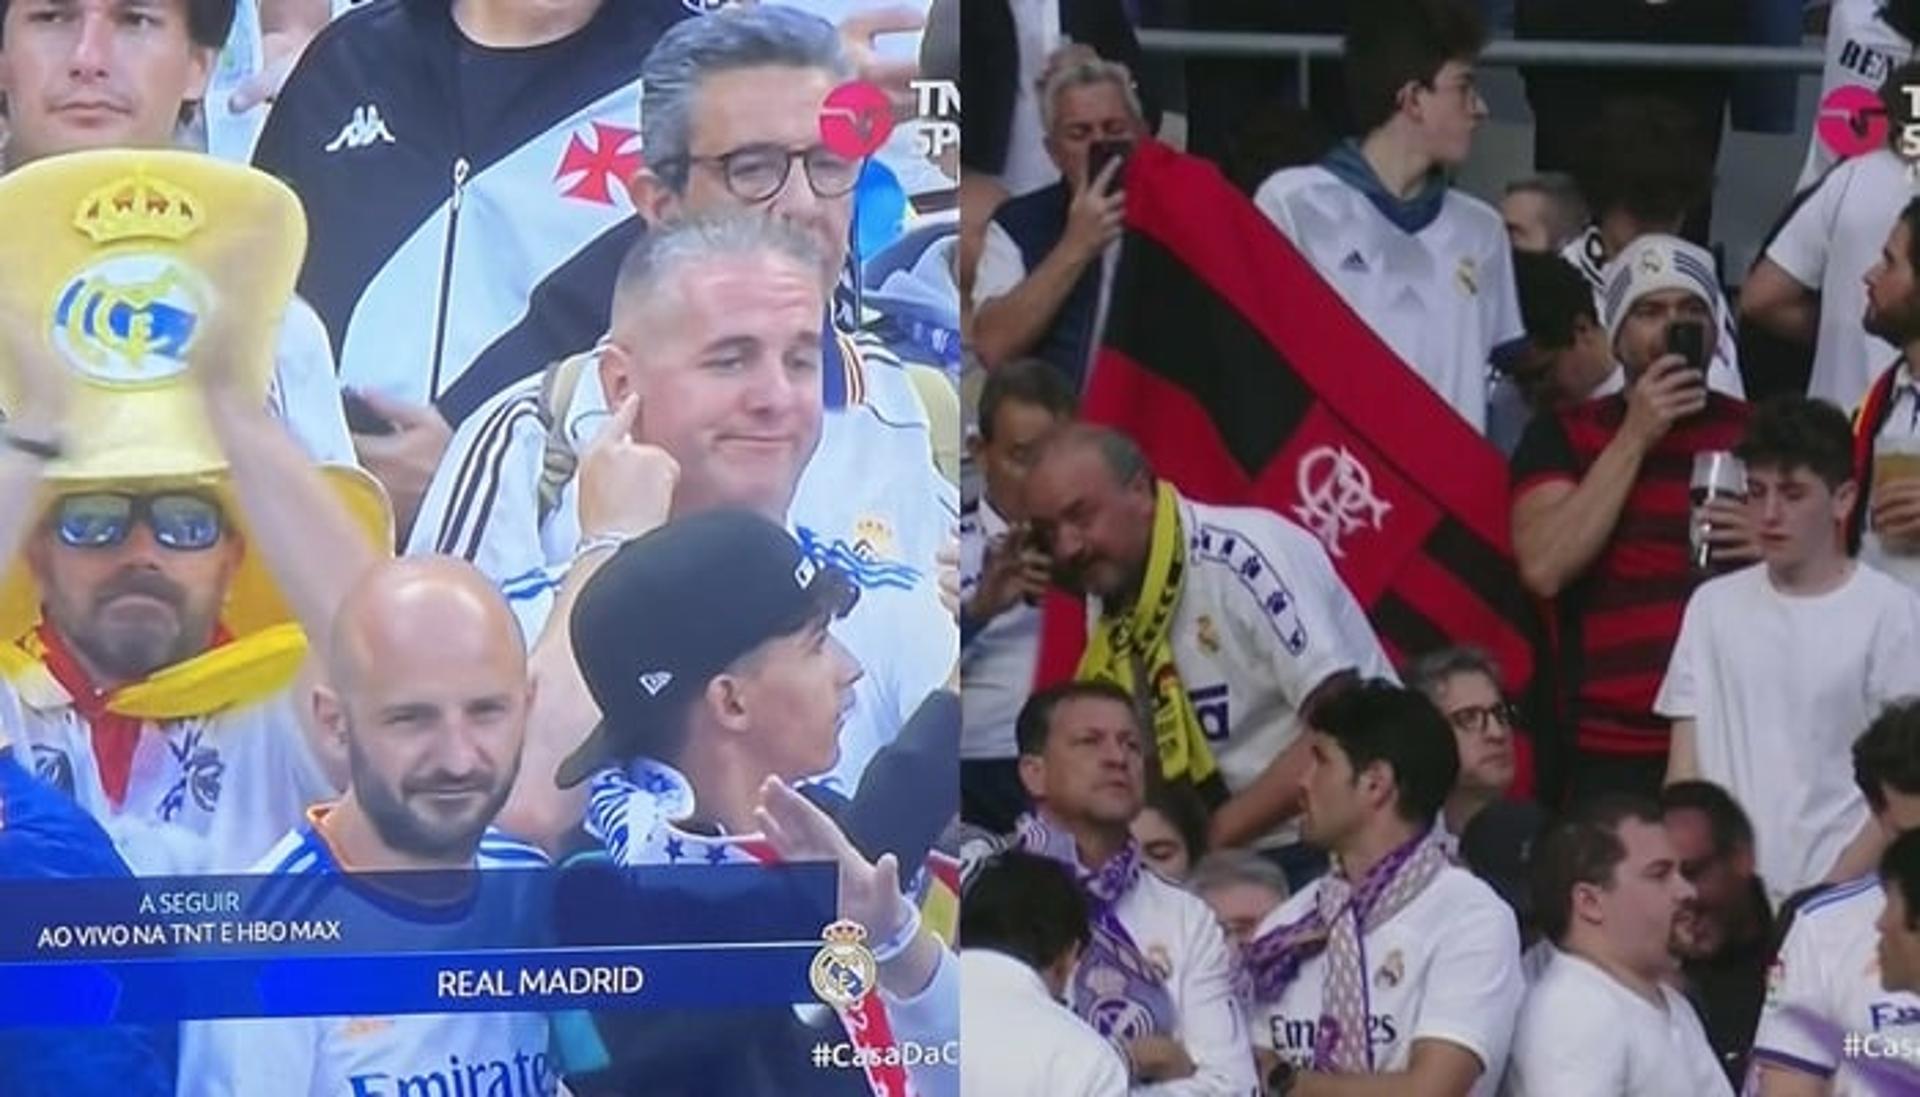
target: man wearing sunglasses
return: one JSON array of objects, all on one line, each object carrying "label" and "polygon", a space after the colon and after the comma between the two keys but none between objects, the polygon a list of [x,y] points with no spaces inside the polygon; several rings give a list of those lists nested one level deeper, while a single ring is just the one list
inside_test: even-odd
[{"label": "man wearing sunglasses", "polygon": [[[391,536],[378,486],[351,467],[319,470],[263,408],[271,362],[242,363],[244,339],[203,314],[187,353],[192,381],[133,390],[81,389],[31,322],[0,315],[17,400],[0,442],[0,686],[0,724],[14,737],[16,755],[100,822],[136,875],[238,872],[266,851],[310,802],[332,796],[339,762],[298,699],[307,646],[324,651],[340,599]],[[231,285],[232,271],[209,279]]]},{"label": "man wearing sunglasses", "polygon": [[1487,655],[1473,648],[1447,648],[1422,656],[1407,667],[1406,684],[1428,696],[1452,727],[1459,753],[1459,774],[1441,812],[1438,837],[1450,856],[1458,859],[1460,839],[1475,816],[1507,795],[1516,778],[1516,710],[1502,695],[1499,672]]},{"label": "man wearing sunglasses", "polygon": [[[828,94],[851,74],[831,24],[789,8],[764,4],[681,23],[664,36],[642,70],[648,165],[633,181],[633,198],[652,236],[672,233],[692,219],[769,220],[812,253],[816,375],[805,391],[764,387],[736,369],[742,400],[810,405],[819,442],[791,463],[768,449],[754,471],[722,477],[721,441],[729,409],[677,384],[646,389],[632,439],[663,448],[678,465],[674,515],[714,506],[745,506],[786,524],[814,559],[848,573],[864,591],[859,607],[837,632],[868,668],[835,774],[847,786],[952,665],[958,635],[931,590],[937,554],[958,523],[957,494],[934,466],[926,414],[898,362],[869,336],[839,333],[827,319],[828,301],[846,260],[859,164],[822,147],[818,120]],[[627,268],[603,292],[612,303],[611,331],[596,349],[506,389],[464,422],[426,495],[409,548],[466,557],[502,585],[529,635],[541,634],[578,550],[601,533],[582,511],[585,493],[575,466],[608,417],[607,378],[674,356],[663,347],[718,332],[703,315],[757,310],[745,289],[675,284],[685,308],[648,300],[654,280],[629,277],[649,238],[636,226],[628,241]],[[703,378],[718,384],[729,355],[699,359]],[[648,485],[636,482],[612,491],[639,500]],[[538,719],[528,770],[539,769]],[[522,834],[547,833],[521,820]]]}]

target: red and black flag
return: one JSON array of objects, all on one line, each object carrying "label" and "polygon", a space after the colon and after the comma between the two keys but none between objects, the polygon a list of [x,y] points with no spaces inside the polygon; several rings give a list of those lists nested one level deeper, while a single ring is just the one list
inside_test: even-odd
[{"label": "red and black flag", "polygon": [[[1458,415],[1361,320],[1266,217],[1207,162],[1145,141],[1127,170],[1125,232],[1102,341],[1083,408],[1086,419],[1121,429],[1140,443],[1158,473],[1201,502],[1267,507],[1317,534],[1396,661],[1450,644],[1473,644],[1490,652],[1504,668],[1513,697],[1523,695],[1534,675],[1537,617],[1518,577],[1510,544],[1508,470],[1502,455]],[[1077,603],[1054,597],[1048,606],[1040,680],[1070,678],[1084,637],[1084,619]]]}]

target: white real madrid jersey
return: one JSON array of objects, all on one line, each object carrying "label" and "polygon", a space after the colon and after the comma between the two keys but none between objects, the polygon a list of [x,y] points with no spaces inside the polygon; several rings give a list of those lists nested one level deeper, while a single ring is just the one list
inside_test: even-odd
[{"label": "white real madrid jersey", "polygon": [[[1513,1024],[1524,993],[1518,930],[1511,911],[1490,888],[1464,870],[1447,866],[1415,898],[1362,940],[1367,1009],[1366,1026],[1375,1072],[1405,1070],[1415,1040],[1441,1040],[1467,1049],[1484,1067],[1471,1092],[1472,1097],[1494,1097],[1506,1065]],[[1259,1003],[1252,1013],[1254,1045],[1273,1050],[1302,1070],[1311,1066],[1328,964],[1323,953],[1306,961],[1279,1001]],[[1323,877],[1271,912],[1256,931],[1259,936],[1302,917],[1316,904]]]},{"label": "white real madrid jersey", "polygon": [[[1360,605],[1338,575],[1320,542],[1299,526],[1263,508],[1214,506],[1181,499],[1181,527],[1186,539],[1186,573],[1173,624],[1172,645],[1176,667],[1230,793],[1240,791],[1258,777],[1300,735],[1297,712],[1316,687],[1340,671],[1354,670],[1362,677],[1396,677]],[[1269,835],[1263,846],[1297,839],[1297,824],[1289,822]]]},{"label": "white real madrid jersey", "polygon": [[1847,109],[1876,102],[1879,88],[1893,71],[1913,54],[1913,45],[1883,20],[1880,11],[1884,0],[1833,0],[1830,9],[1819,98],[1805,162],[1795,187],[1803,191],[1839,160],[1841,151],[1832,145],[1832,138],[1848,125]]},{"label": "white real madrid jersey", "polygon": [[[183,1026],[178,1097],[253,1097],[270,1094],[292,1097],[551,1097],[559,1091],[560,1067],[549,1058],[549,1024],[543,1013],[467,1013],[364,1017],[272,1018],[191,1022]],[[309,823],[289,832],[253,870],[276,877],[325,875],[341,871],[324,840]],[[482,870],[540,867],[548,862],[540,851],[489,827],[475,858]]]},{"label": "white real madrid jersey", "polygon": [[1500,215],[1485,203],[1450,188],[1437,218],[1416,233],[1408,233],[1389,221],[1366,196],[1322,166],[1283,169],[1263,182],[1255,202],[1372,330],[1478,432],[1485,432],[1491,361],[1496,348],[1524,337],[1511,265],[1510,246]]},{"label": "white real madrid jersey", "polygon": [[[1802,906],[1775,960],[1753,1047],[1753,1059],[1831,1081],[1831,1097],[1871,1097],[1897,1091],[1864,1079],[1858,1069],[1865,1062],[1845,1054],[1848,1036],[1912,1042],[1920,1041],[1920,995],[1886,991],[1881,987],[1876,923],[1884,907],[1884,894],[1876,877],[1862,877],[1817,896]],[[1882,1059],[1873,1066],[1894,1065]],[[1912,1081],[1920,1089],[1920,1073]]]},{"label": "white real madrid jersey", "polygon": [[6,727],[20,756],[44,780],[68,794],[103,826],[134,873],[147,876],[243,872],[299,820],[306,805],[336,793],[307,743],[290,690],[260,703],[212,716],[145,723],[140,731],[123,800],[115,805],[104,787],[93,748],[91,728],[70,704],[41,708],[28,705],[11,686],[0,684],[0,726]]}]

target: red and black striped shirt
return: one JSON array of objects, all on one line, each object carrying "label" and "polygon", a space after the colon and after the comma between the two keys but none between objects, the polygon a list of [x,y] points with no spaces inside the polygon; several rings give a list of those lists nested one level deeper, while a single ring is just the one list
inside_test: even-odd
[{"label": "red and black striped shirt", "polygon": [[[1561,718],[1571,723],[1578,751],[1644,757],[1666,753],[1670,722],[1651,711],[1679,631],[1688,598],[1699,579],[1689,567],[1689,482],[1695,453],[1735,448],[1742,436],[1751,410],[1747,404],[1715,393],[1703,412],[1673,426],[1642,462],[1638,476],[1605,547],[1583,575],[1557,598],[1557,697]],[[1511,462],[1514,498],[1545,482],[1579,482],[1622,426],[1628,404],[1622,393],[1533,418]]]}]

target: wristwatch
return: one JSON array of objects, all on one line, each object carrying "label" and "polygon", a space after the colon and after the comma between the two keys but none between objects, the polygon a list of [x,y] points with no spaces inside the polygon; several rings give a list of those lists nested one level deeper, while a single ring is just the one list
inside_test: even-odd
[{"label": "wristwatch", "polygon": [[1297,1072],[1291,1061],[1283,1058],[1270,1072],[1267,1079],[1267,1097],[1287,1097],[1293,1090],[1297,1077]]}]

